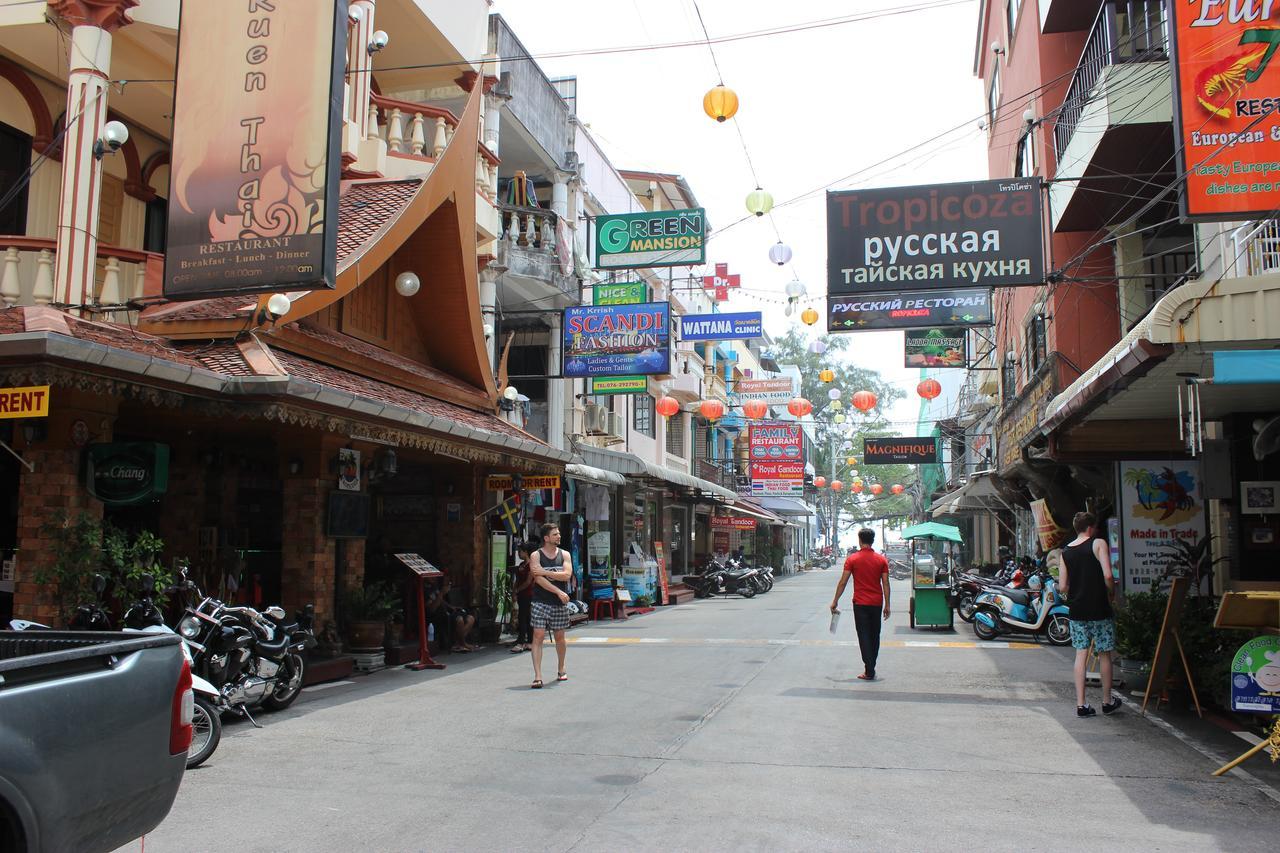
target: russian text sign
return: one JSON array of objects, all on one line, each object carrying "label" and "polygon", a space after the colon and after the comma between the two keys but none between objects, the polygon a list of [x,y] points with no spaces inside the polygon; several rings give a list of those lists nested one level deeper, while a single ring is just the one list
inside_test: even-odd
[{"label": "russian text sign", "polygon": [[993,322],[991,292],[984,288],[970,288],[916,293],[880,292],[828,297],[828,332],[839,332],[894,329],[929,328],[940,325],[959,326],[986,326]]}]

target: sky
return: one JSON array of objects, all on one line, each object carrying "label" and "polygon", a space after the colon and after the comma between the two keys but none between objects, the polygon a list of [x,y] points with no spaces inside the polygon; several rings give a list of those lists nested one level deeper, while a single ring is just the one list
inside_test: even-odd
[{"label": "sky", "polygon": [[[813,330],[824,329],[826,278],[825,199],[821,190],[789,205],[783,202],[814,190],[937,183],[987,178],[985,133],[979,126],[984,100],[980,81],[972,74],[979,0],[964,0],[938,8],[938,0],[815,0],[787,3],[760,0],[696,0],[711,38],[924,5],[936,8],[713,45],[719,73],[705,44],[683,48],[539,59],[545,74],[578,77],[578,114],[617,168],[682,174],[706,210],[714,232],[707,249],[708,266],[723,261],[742,276],[743,290],[721,306],[723,310],[763,310],[766,328],[775,338],[800,321],[783,315],[783,287],[794,278],[803,282],[823,318]],[[532,55],[607,47],[650,45],[703,38],[693,0],[497,0],[494,5]],[[903,368],[901,332],[853,333],[852,362],[876,370],[908,395],[886,413],[902,434],[912,434],[920,403],[914,391],[920,372]],[[716,123],[702,112],[702,95],[721,80],[740,96],[737,121],[751,164],[732,122]],[[744,201],[758,179],[777,204],[772,216],[731,224],[747,215]],[[789,267],[772,265],[766,253],[780,238],[794,250]],[[948,131],[944,138],[879,167],[874,164]]]}]

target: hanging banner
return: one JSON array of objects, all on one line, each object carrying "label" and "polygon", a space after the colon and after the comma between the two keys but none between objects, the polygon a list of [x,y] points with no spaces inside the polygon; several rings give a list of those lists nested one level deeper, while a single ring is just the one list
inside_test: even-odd
[{"label": "hanging banner", "polygon": [[864,439],[864,457],[863,461],[864,465],[887,464],[929,464],[937,462],[937,453],[936,438],[929,436],[922,437],[903,437],[869,438]]},{"label": "hanging banner", "polygon": [[1259,636],[1245,643],[1234,657],[1231,669],[1231,707],[1233,711],[1256,713],[1280,714],[1280,636]]},{"label": "hanging banner", "polygon": [[1044,499],[1039,499],[1030,502],[1029,507],[1035,523],[1036,532],[1040,548],[1046,552],[1051,551],[1064,545],[1071,539],[1070,531],[1059,526],[1049,510],[1047,503]]},{"label": "hanging banner", "polygon": [[1174,78],[1174,125],[1179,174],[1184,176],[1181,197],[1182,211],[1185,218],[1206,221],[1233,221],[1271,217],[1280,203],[1280,114],[1276,111],[1280,64],[1276,62],[1277,30],[1270,3],[1230,3],[1203,0],[1171,3],[1173,46],[1171,62]]},{"label": "hanging banner", "polygon": [[346,0],[273,0],[269,3],[185,2],[181,4],[171,160],[171,194],[169,198],[163,293],[168,299],[198,299],[216,295],[335,288],[342,111],[348,23]]},{"label": "hanging banner", "polygon": [[683,315],[681,319],[681,341],[714,341],[738,339],[750,339],[762,336],[762,312],[757,312],[696,315]]},{"label": "hanging banner", "polygon": [[1119,462],[1117,472],[1120,489],[1120,511],[1123,529],[1122,559],[1126,589],[1150,587],[1163,573],[1177,552],[1172,545],[1175,538],[1193,544],[1205,536],[1206,531],[1205,504],[1202,498],[1198,462],[1185,460]]},{"label": "hanging banner", "polygon": [[705,263],[706,220],[704,210],[700,208],[598,216],[595,221],[596,269],[612,269],[696,265]]},{"label": "hanging banner", "polygon": [[781,495],[786,496],[803,495],[805,466],[803,443],[803,433],[800,426],[795,424],[775,425],[754,424],[749,427],[749,446],[751,489],[751,495]]},{"label": "hanging banner", "polygon": [[828,294],[851,294],[888,288],[904,291],[980,286],[984,287],[1038,285],[1045,281],[1040,178],[1029,178],[827,192]]},{"label": "hanging banner", "polygon": [[909,330],[904,332],[904,365],[909,368],[966,368],[968,361],[967,345],[968,341],[967,330],[963,327],[952,327]]},{"label": "hanging banner", "polygon": [[934,291],[927,294],[906,294],[898,292],[863,293],[856,296],[828,296],[828,332],[844,332],[871,330],[929,328],[937,326],[987,326],[993,323],[991,292],[983,287]]},{"label": "hanging banner", "polygon": [[592,306],[576,306],[565,309],[563,315],[563,376],[567,378],[580,377],[666,374],[670,372],[670,305],[666,301],[626,305]]},{"label": "hanging banner", "polygon": [[798,387],[795,379],[791,377],[782,377],[767,379],[742,379],[735,382],[729,397],[730,404],[737,407],[742,401],[757,399],[770,405],[785,404],[798,395]]}]

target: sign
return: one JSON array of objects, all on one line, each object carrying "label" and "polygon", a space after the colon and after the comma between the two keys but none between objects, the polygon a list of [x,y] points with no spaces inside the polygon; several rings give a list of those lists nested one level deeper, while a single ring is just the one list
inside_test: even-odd
[{"label": "sign", "polygon": [[92,444],[86,448],[85,480],[87,492],[108,506],[130,506],[153,500],[167,491],[170,450],[168,445],[144,442]]},{"label": "sign", "polygon": [[659,603],[665,604],[669,602],[669,584],[663,543],[659,541],[655,541],[653,545],[657,570],[658,586],[661,592],[661,599]]},{"label": "sign", "polygon": [[1231,710],[1255,713],[1280,714],[1280,636],[1260,636],[1249,641],[1240,648],[1234,658],[1231,669]]},{"label": "sign", "polygon": [[741,288],[741,278],[739,274],[729,274],[727,263],[716,263],[714,275],[702,277],[704,289],[711,291],[714,299],[718,302],[727,300],[729,288]]},{"label": "sign", "polygon": [[787,403],[799,394],[795,378],[791,377],[765,379],[743,379],[736,382],[730,395],[731,405],[741,405],[741,401],[757,399],[771,405]]},{"label": "sign", "polygon": [[361,451],[349,448],[339,448],[338,453],[338,489],[345,491],[359,491],[361,487],[360,465],[361,457]]},{"label": "sign", "polygon": [[681,340],[686,341],[749,339],[762,336],[762,312],[753,312],[695,315],[685,315],[680,318],[681,328]]},{"label": "sign", "polygon": [[[557,475],[522,475],[521,490],[561,489],[561,478]],[[489,475],[486,479],[486,489],[490,491],[501,492],[513,490],[513,475]]]},{"label": "sign", "polygon": [[1200,1],[1172,3],[1175,144],[1179,173],[1183,177],[1181,198],[1183,216],[1204,221],[1231,221],[1271,217],[1271,211],[1280,205],[1280,113],[1276,113],[1276,90],[1280,83],[1280,64],[1276,60],[1276,30],[1269,4],[1224,3]]},{"label": "sign", "polygon": [[752,517],[734,516],[712,516],[710,520],[710,524],[713,531],[720,530],[755,530],[757,526],[757,519]]},{"label": "sign", "polygon": [[751,495],[803,495],[803,484],[805,469],[803,442],[803,433],[800,426],[795,424],[752,424],[749,428],[749,448],[751,487]]},{"label": "sign", "polygon": [[645,393],[648,389],[648,378],[644,376],[620,376],[622,377],[593,378],[589,380],[590,386],[588,393],[596,396]]},{"label": "sign", "polygon": [[593,286],[593,304],[598,306],[603,305],[620,305],[642,303],[648,300],[647,286],[645,282],[628,282],[624,283],[617,283],[601,284]]},{"label": "sign", "polygon": [[713,532],[712,537],[712,552],[715,554],[727,554],[729,551],[729,530],[718,530]]},{"label": "sign", "polygon": [[186,2],[181,4],[172,148],[171,182],[163,290],[168,299],[198,299],[216,295],[335,288],[342,112],[348,24],[346,0],[274,0],[270,2]]},{"label": "sign", "polygon": [[864,465],[889,464],[929,464],[938,462],[936,439],[930,435],[922,437],[904,437],[864,438]]},{"label": "sign", "polygon": [[1029,178],[827,192],[828,294],[850,294],[889,287],[901,291],[1044,284],[1044,274],[1040,178]]},{"label": "sign", "polygon": [[996,430],[999,465],[998,473],[1003,473],[1022,461],[1022,449],[1035,435],[1044,419],[1045,412],[1056,392],[1056,355],[1050,355],[1051,364],[1047,363],[1014,403],[1006,407],[997,424]]},{"label": "sign", "polygon": [[1040,548],[1047,552],[1065,545],[1071,538],[1068,530],[1059,526],[1052,514],[1045,499],[1038,499],[1030,502],[1029,506],[1034,522]]},{"label": "sign", "polygon": [[[436,578],[443,577],[443,572],[416,553],[396,553],[395,558],[418,576],[424,578]],[[505,565],[505,548],[504,550],[504,567]]]},{"label": "sign", "polygon": [[595,248],[597,269],[611,269],[693,265],[705,263],[706,220],[704,210],[699,208],[667,211],[653,211],[596,217]]},{"label": "sign", "polygon": [[1166,461],[1131,461],[1118,463],[1117,475],[1120,491],[1120,513],[1122,520],[1122,564],[1127,588],[1148,587],[1161,576],[1175,553],[1170,545],[1176,538],[1195,544],[1206,534],[1205,505],[1202,497],[1198,461],[1171,460]]},{"label": "sign", "polygon": [[495,623],[502,624],[507,623],[509,616],[509,611],[513,596],[508,585],[506,594],[500,595],[495,594],[498,589],[498,579],[507,573],[509,554],[509,539],[506,533],[490,533],[489,567],[489,591],[495,603],[495,612],[494,619]]},{"label": "sign", "polygon": [[897,291],[864,293],[853,296],[828,296],[828,332],[845,332],[871,330],[929,328],[937,326],[987,326],[993,323],[991,295],[987,288],[938,290],[925,294],[902,293]]},{"label": "sign", "polygon": [[0,389],[0,419],[40,417],[47,417],[49,413],[50,385],[7,388]]},{"label": "sign", "polygon": [[625,305],[601,306],[576,306],[565,309],[563,319],[563,376],[567,378],[665,374],[670,372],[670,305],[666,301]]},{"label": "sign", "polygon": [[966,368],[968,361],[968,335],[965,327],[936,327],[927,329],[910,330],[904,331],[904,363],[907,368]]}]

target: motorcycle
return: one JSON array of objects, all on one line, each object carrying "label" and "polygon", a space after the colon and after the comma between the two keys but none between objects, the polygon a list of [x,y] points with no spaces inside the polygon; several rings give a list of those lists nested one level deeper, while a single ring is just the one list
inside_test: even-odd
[{"label": "motorcycle", "polygon": [[1003,634],[1029,634],[1038,637],[1043,633],[1052,645],[1063,646],[1070,642],[1070,627],[1067,604],[1058,596],[1056,580],[1046,574],[1035,574],[1030,578],[1028,589],[1015,589],[1007,587],[989,588],[976,597],[973,622],[975,635],[981,640],[992,640]]},{"label": "motorcycle", "polygon": [[684,583],[694,589],[695,598],[706,598],[719,594],[738,594],[745,598],[755,597],[758,588],[754,579],[758,572],[754,569],[741,569],[731,572],[728,567],[713,558],[707,564],[701,574],[685,576]]},{"label": "motorcycle", "polygon": [[[769,592],[773,588],[772,567],[764,567],[756,570],[753,580],[757,593],[761,594]],[[726,560],[725,567],[730,574],[739,575],[751,570],[744,561],[735,557],[730,557]]]}]

